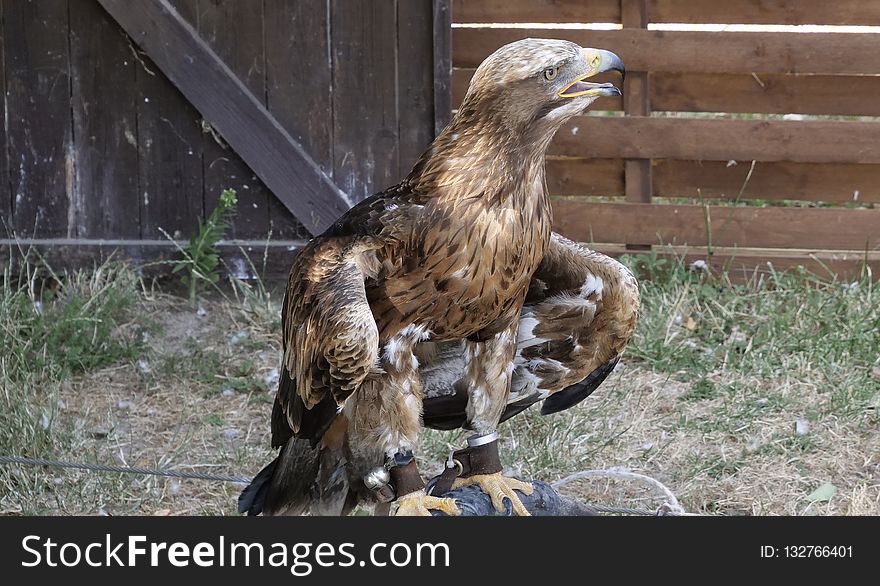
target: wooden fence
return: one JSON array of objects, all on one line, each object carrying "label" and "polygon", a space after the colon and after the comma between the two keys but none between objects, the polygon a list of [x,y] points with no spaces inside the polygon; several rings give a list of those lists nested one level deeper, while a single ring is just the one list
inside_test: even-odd
[{"label": "wooden fence", "polygon": [[[873,25],[880,23],[880,2],[809,0],[451,0],[424,0],[42,0],[0,3],[0,81],[5,111],[0,149],[0,259],[32,246],[60,268],[85,264],[113,253],[143,263],[177,254],[160,230],[185,239],[227,186],[237,189],[242,204],[223,254],[237,267],[245,266],[241,248],[260,261],[268,243],[269,273],[284,275],[296,246],[340,215],[350,203],[398,181],[462,97],[474,66],[503,43],[528,36],[555,37],[617,51],[629,67],[624,98],[596,103],[606,115],[581,117],[560,131],[546,165],[559,231],[613,253],[655,247],[720,264],[734,260],[738,265],[784,268],[797,264],[850,276],[866,261],[880,273],[880,122],[880,33],[656,30],[653,23]],[[570,23],[618,23],[619,30],[595,30]]]},{"label": "wooden fence", "polygon": [[141,264],[176,256],[176,247],[164,234],[185,241],[213,208],[223,188],[236,188],[240,204],[223,254],[237,267],[246,267],[240,247],[261,261],[269,235],[270,273],[285,274],[297,245],[337,219],[351,204],[400,180],[449,117],[449,3],[444,0],[19,0],[0,3],[0,95],[6,112],[0,137],[0,263],[20,260],[22,250],[35,250],[58,269],[91,263],[113,253]]},{"label": "wooden fence", "polygon": [[[822,274],[826,269],[852,277],[865,261],[880,273],[880,121],[862,118],[880,115],[880,35],[875,32],[841,32],[653,30],[652,23],[880,25],[880,2],[805,0],[728,0],[719,3],[694,0],[457,0],[453,2],[453,105],[459,104],[475,67],[494,49],[513,40],[532,36],[569,39],[582,45],[614,50],[623,58],[628,70],[624,97],[597,102],[595,109],[612,111],[610,116],[586,116],[575,120],[559,132],[548,158],[548,183],[554,198],[556,227],[565,234],[613,252],[654,246],[717,264],[730,263],[749,268],[773,264],[776,269],[802,264]],[[618,23],[617,30],[600,30],[540,23]],[[728,113],[722,116],[671,113]]]}]

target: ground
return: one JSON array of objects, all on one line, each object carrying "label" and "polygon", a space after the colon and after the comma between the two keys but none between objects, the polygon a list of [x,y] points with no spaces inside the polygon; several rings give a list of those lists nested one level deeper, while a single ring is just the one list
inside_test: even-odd
[{"label": "ground", "polygon": [[[805,274],[770,274],[734,280],[674,261],[642,256],[629,261],[640,270],[644,309],[639,328],[622,364],[591,398],[565,413],[543,418],[534,409],[502,426],[502,456],[510,473],[550,481],[587,469],[625,470],[647,475],[664,483],[690,512],[736,515],[880,514],[880,303],[869,275],[853,283],[829,283]],[[251,476],[274,456],[268,445],[268,422],[279,363],[279,295],[251,283],[204,292],[196,304],[175,294],[174,283],[155,286],[124,266],[109,265],[61,279],[63,286],[37,291],[29,279],[5,278],[0,291],[0,327],[6,339],[0,358],[0,453],[5,454]],[[234,514],[241,484],[0,465],[0,512],[11,514]],[[653,488],[630,480],[592,478],[575,482],[563,491],[593,502],[655,509],[664,499]],[[463,433],[425,432],[422,453],[424,470],[435,470],[450,449],[463,446]]]}]

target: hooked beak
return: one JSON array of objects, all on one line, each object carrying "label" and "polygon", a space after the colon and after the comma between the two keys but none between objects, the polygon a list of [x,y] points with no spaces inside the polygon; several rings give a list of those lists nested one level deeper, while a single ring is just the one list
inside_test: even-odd
[{"label": "hooked beak", "polygon": [[593,96],[597,97],[608,96],[619,96],[623,94],[619,88],[610,83],[592,83],[583,81],[601,73],[613,70],[620,72],[622,79],[625,75],[625,67],[619,56],[612,52],[606,50],[589,48],[582,48],[581,52],[587,68],[587,72],[564,88],[557,94],[562,98],[575,98],[583,96]]}]

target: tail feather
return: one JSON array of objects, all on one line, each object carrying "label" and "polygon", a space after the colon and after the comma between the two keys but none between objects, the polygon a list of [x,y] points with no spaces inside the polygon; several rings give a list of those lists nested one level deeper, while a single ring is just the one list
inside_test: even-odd
[{"label": "tail feather", "polygon": [[312,447],[310,439],[290,438],[281,450],[277,458],[261,470],[239,496],[238,504],[239,512],[251,515],[300,515],[308,511],[321,515],[341,515],[349,509],[350,489],[345,468],[345,459],[341,450],[322,447]]},{"label": "tail feather", "polygon": [[258,473],[247,487],[243,490],[238,499],[238,509],[239,513],[246,513],[250,516],[259,515],[263,511],[267,489],[275,471],[279,458],[276,458],[266,466]]}]

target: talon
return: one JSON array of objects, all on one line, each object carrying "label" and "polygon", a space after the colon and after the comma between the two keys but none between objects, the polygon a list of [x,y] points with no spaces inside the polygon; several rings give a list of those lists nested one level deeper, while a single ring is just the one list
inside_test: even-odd
[{"label": "talon", "polygon": [[513,513],[518,516],[530,516],[529,512],[523,504],[520,498],[513,490],[517,490],[527,495],[531,495],[534,490],[533,484],[513,478],[505,477],[498,473],[479,475],[456,479],[453,485],[453,489],[475,484],[480,487],[482,491],[489,495],[496,511],[502,513],[506,510],[503,502],[505,497],[510,500]]},{"label": "talon", "polygon": [[419,490],[397,498],[398,505],[394,516],[431,516],[430,510],[438,510],[449,516],[458,516],[461,512],[454,499],[450,498],[440,498],[426,495],[424,490]]}]

